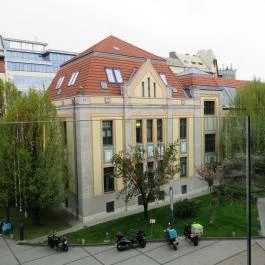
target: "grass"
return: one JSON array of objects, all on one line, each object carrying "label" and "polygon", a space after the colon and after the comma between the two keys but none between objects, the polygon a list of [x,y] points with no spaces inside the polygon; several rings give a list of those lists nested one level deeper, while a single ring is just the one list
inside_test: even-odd
[{"label": "grass", "polygon": [[[246,221],[246,200],[240,201],[228,199],[224,199],[217,211],[216,219],[214,224],[209,224],[210,217],[213,203],[214,195],[210,194],[194,199],[200,201],[201,206],[198,216],[194,219],[187,219],[175,218],[174,223],[180,236],[183,232],[184,226],[187,223],[198,222],[204,226],[204,234],[206,237],[219,236],[232,236],[232,231],[237,236],[247,236]],[[68,238],[71,243],[80,243],[83,238],[86,243],[102,243],[106,237],[106,232],[108,232],[111,241],[115,241],[116,232],[122,232],[128,236],[132,235],[132,229],[141,229],[145,231],[148,239],[164,239],[164,234],[163,230],[167,227],[169,217],[169,206],[149,210],[149,219],[155,219],[155,224],[151,224],[143,219],[143,213],[136,214],[83,229],[67,235]],[[49,234],[53,231],[59,231],[70,227],[52,211],[49,211],[44,215],[40,226],[34,226],[29,218],[24,218],[24,213],[20,213],[17,209],[11,209],[10,215],[10,219],[14,229],[13,233],[16,239],[19,239],[19,230],[21,221],[23,222],[25,239],[28,240]],[[256,202],[252,206],[252,235],[259,235],[260,226],[257,219],[258,215],[257,211]],[[0,221],[5,219],[5,211],[4,207],[0,207]]]},{"label": "grass", "polygon": [[[13,229],[12,233],[14,234],[14,238],[16,239],[20,239],[20,225],[22,221],[24,228],[24,238],[27,240],[33,239],[39,237],[49,234],[53,231],[57,231],[65,229],[71,227],[66,223],[52,211],[47,211],[43,216],[41,223],[41,225],[37,226],[32,223],[29,217],[25,218],[24,213],[25,212],[20,212],[18,209],[12,208],[10,210],[10,221],[13,227]],[[5,220],[6,220],[6,212],[3,206],[1,206],[0,209],[0,221]]]},{"label": "grass", "polygon": [[[115,236],[118,232],[122,232],[128,236],[132,235],[131,229],[141,229],[145,231],[148,239],[164,239],[164,234],[163,230],[167,227],[169,217],[169,207],[163,207],[155,209],[149,211],[149,219],[156,219],[156,224],[151,224],[143,219],[143,213],[137,214],[89,227],[66,235],[68,239],[71,243],[80,243],[81,239],[85,239],[85,242],[90,243],[98,243],[103,242],[106,237],[106,232],[108,232],[110,241],[115,241]],[[194,219],[175,219],[175,225],[180,236],[183,232],[184,226],[187,223],[191,223],[194,221],[198,222],[204,226],[204,235],[208,237],[217,236],[223,237],[232,236],[233,231],[236,236],[247,236],[246,221],[246,210],[245,201],[239,201],[228,199],[224,199],[217,211],[216,219],[214,224],[209,224],[212,206],[212,201],[215,196],[211,194],[197,198],[195,199],[200,201],[201,205],[198,217]],[[259,235],[260,226],[257,218],[258,216],[256,202],[252,207],[252,235]]]}]

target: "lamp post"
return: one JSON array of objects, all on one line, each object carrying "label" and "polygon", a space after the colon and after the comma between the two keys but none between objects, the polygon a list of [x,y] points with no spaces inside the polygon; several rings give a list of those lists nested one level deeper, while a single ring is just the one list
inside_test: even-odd
[{"label": "lamp post", "polygon": [[171,185],[170,184],[169,191],[170,207],[169,219],[172,226],[174,226],[174,221],[173,206],[173,186]]},{"label": "lamp post", "polygon": [[78,179],[78,171],[77,154],[77,144],[76,127],[76,98],[74,97],[72,101],[73,109],[73,128],[74,146],[74,151],[75,169],[75,183],[76,201],[76,218],[78,221],[79,217],[79,198]]}]

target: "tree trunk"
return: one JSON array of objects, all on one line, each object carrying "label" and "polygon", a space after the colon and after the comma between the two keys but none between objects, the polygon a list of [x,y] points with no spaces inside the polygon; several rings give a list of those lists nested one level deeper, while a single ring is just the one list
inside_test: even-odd
[{"label": "tree trunk", "polygon": [[144,219],[147,220],[148,220],[148,202],[143,202],[144,210]]},{"label": "tree trunk", "polygon": [[212,211],[211,216],[209,222],[209,224],[213,224],[215,221],[217,210],[220,205],[222,197],[221,192],[218,188],[216,192],[216,197],[214,205]]}]

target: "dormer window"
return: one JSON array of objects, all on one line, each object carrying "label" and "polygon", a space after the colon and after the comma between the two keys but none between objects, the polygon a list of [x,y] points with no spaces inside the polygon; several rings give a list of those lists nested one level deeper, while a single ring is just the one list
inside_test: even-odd
[{"label": "dormer window", "polygon": [[65,77],[66,76],[61,76],[58,81],[56,86],[56,90],[60,89],[62,85],[63,81]]},{"label": "dormer window", "polygon": [[105,69],[107,76],[109,84],[110,83],[123,83],[123,79],[121,73],[119,69],[107,68]]},{"label": "dormer window", "polygon": [[68,85],[69,86],[73,86],[75,83],[79,73],[78,71],[74,72],[73,72],[69,82]]},{"label": "dormer window", "polygon": [[164,73],[160,73],[160,77],[165,84],[165,85],[169,85],[168,84],[166,77]]}]

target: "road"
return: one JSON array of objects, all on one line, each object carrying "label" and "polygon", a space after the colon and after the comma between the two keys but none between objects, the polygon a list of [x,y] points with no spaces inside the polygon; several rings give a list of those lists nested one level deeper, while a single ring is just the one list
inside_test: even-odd
[{"label": "road", "polygon": [[[236,239],[230,240],[201,240],[198,247],[193,246],[186,239],[181,239],[177,252],[172,249],[164,242],[148,242],[145,249],[137,248],[119,252],[114,245],[102,246],[86,246],[70,247],[69,252],[58,252],[45,246],[39,246],[17,245],[15,241],[6,238],[0,237],[0,265],[15,265],[19,264],[28,265],[63,265],[67,264],[72,265],[131,265],[156,265],[158,264],[177,265],[242,265],[247,264],[247,256],[246,252],[247,244],[246,240],[240,240]],[[252,241],[252,265],[265,265],[265,239],[256,239]]]}]

